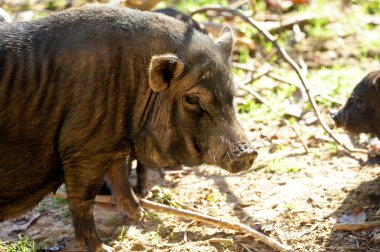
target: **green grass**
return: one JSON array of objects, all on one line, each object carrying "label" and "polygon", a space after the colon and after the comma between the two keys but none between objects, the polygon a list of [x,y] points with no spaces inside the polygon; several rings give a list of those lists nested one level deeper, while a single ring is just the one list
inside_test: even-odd
[{"label": "green grass", "polygon": [[373,15],[378,14],[380,14],[380,2],[377,0],[350,0],[351,4],[359,6],[365,11],[365,13]]},{"label": "green grass", "polygon": [[286,203],[284,206],[285,210],[288,212],[290,212],[294,210],[295,208],[294,204],[292,203]]},{"label": "green grass", "polygon": [[356,66],[351,66],[343,67],[338,66],[334,67],[328,68],[323,67],[310,72],[309,76],[309,80],[311,84],[321,90],[327,91],[328,95],[339,98],[344,99],[351,93],[354,86],[368,73],[368,69],[362,69]]},{"label": "green grass", "polygon": [[53,206],[59,207],[60,206],[67,205],[68,203],[67,199],[62,198],[52,197],[52,202]]},{"label": "green grass", "polygon": [[168,238],[170,240],[176,237],[175,236],[174,228],[163,224],[159,224],[156,229],[155,234],[156,238],[158,235],[164,238]]},{"label": "green grass", "polygon": [[117,241],[121,243],[123,241],[126,234],[125,230],[125,226],[123,226],[121,231],[117,238]]},{"label": "green grass", "polygon": [[1,242],[0,243],[0,251],[5,252],[33,252],[40,248],[41,247],[37,246],[35,242],[30,240],[29,237],[21,235],[19,235],[19,239],[18,241],[14,241],[9,244],[5,244]]},{"label": "green grass", "polygon": [[329,30],[326,28],[326,26],[329,22],[330,21],[326,18],[322,18],[324,17],[312,20],[311,21],[307,26],[306,24],[305,30],[308,35],[318,39],[325,40],[331,38],[333,35],[333,33]]},{"label": "green grass", "polygon": [[267,122],[270,120],[275,120],[279,118],[268,108],[268,107],[263,104],[256,102],[253,100],[253,96],[246,96],[245,99],[245,103],[239,104],[238,103],[237,109],[239,114],[246,114],[249,116],[253,117],[256,123],[263,122]]},{"label": "green grass", "polygon": [[173,198],[173,196],[171,194],[159,192],[153,197],[155,198],[157,202],[168,205],[172,207],[178,208],[179,207],[178,205]]},{"label": "green grass", "polygon": [[268,173],[278,174],[289,173],[296,173],[300,171],[300,168],[296,162],[288,159],[275,159],[267,162],[265,169],[265,172]]},{"label": "green grass", "polygon": [[147,211],[144,211],[144,218],[145,218],[151,222],[155,223],[162,224],[163,222],[160,216],[156,213],[149,210],[145,210]]}]

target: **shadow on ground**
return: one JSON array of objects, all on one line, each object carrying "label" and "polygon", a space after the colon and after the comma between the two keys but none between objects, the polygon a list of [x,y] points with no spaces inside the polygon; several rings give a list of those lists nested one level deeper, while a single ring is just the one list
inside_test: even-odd
[{"label": "shadow on ground", "polygon": [[[347,192],[347,195],[339,207],[329,217],[336,219],[344,215],[350,215],[364,212],[367,217],[366,221],[375,221],[376,212],[380,209],[380,177],[378,177],[370,181],[363,182],[357,187]],[[375,229],[356,231],[331,231],[330,235],[326,244],[325,251],[333,252],[354,251],[380,251],[380,244],[374,244],[371,240],[375,234],[380,232],[380,228],[375,228]]]}]

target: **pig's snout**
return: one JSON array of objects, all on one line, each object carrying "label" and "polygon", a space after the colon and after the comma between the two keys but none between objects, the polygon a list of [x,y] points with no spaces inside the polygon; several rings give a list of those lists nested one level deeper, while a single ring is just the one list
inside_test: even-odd
[{"label": "pig's snout", "polygon": [[333,120],[335,121],[339,111],[337,110],[332,110],[331,112],[330,110],[330,115]]},{"label": "pig's snout", "polygon": [[228,166],[228,170],[231,172],[238,172],[242,171],[247,170],[252,166],[258,154],[251,145],[247,144],[248,143],[242,143],[244,144],[240,144],[234,145],[231,149],[230,160]]},{"label": "pig's snout", "polygon": [[338,110],[332,110],[334,111],[330,111],[330,115],[331,117],[334,121],[337,127],[340,127],[342,124],[342,122],[341,122],[339,114],[341,112]]}]

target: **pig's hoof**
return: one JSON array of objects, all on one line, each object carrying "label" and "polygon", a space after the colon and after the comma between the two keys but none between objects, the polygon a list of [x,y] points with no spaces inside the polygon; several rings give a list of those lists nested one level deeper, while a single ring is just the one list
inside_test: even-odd
[{"label": "pig's hoof", "polygon": [[145,197],[149,194],[149,190],[145,187],[143,187],[137,186],[135,190],[137,191],[135,192],[143,198]]},{"label": "pig's hoof", "polygon": [[111,247],[107,245],[103,244],[95,251],[98,252],[114,252],[115,250]]},{"label": "pig's hoof", "polygon": [[131,221],[138,221],[142,219],[143,214],[141,208],[138,209],[134,211],[128,212],[128,220]]}]

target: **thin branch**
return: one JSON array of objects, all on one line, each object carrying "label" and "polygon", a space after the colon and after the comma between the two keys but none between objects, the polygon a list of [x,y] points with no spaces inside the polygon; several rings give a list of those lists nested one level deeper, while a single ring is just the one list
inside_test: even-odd
[{"label": "thin branch", "polygon": [[287,252],[294,251],[293,249],[286,245],[281,244],[276,240],[261,233],[257,231],[246,225],[240,223],[227,221],[221,218],[212,217],[204,214],[191,212],[191,211],[180,209],[178,209],[144,199],[140,199],[141,206],[144,208],[150,209],[169,214],[175,215],[179,217],[189,218],[190,219],[195,220],[223,228],[227,228],[248,234],[259,241],[276,250],[276,251]]},{"label": "thin branch", "polygon": [[380,244],[380,233],[376,233],[378,234],[375,234],[371,240],[371,242],[375,243],[376,244]]},{"label": "thin branch", "polygon": [[[269,77],[275,80],[283,83],[286,84],[294,86],[298,88],[301,88],[301,86],[297,84],[290,82],[286,80],[280,76],[277,75],[271,72],[270,72],[266,75]],[[341,106],[343,103],[339,100],[335,98],[324,94],[318,93],[317,93],[312,96],[314,97],[319,97],[326,100]]]},{"label": "thin branch", "polygon": [[[272,72],[272,71],[271,67],[265,75],[266,76],[272,79],[285,84],[296,87],[297,89],[301,89],[303,87],[284,78]],[[313,97],[317,98],[318,97],[325,100],[329,101],[340,106],[344,105],[343,104],[340,100],[331,96],[324,94],[323,94],[318,91],[313,94]],[[252,67],[248,65],[235,62],[233,62],[232,65],[234,67],[249,72],[256,72],[256,70]]]},{"label": "thin branch", "polygon": [[371,222],[353,223],[336,223],[333,227],[333,231],[356,231],[370,229],[376,228],[380,228],[380,221],[375,221]]},{"label": "thin branch", "polygon": [[[211,225],[234,230],[247,234],[251,236],[255,239],[278,251],[283,252],[293,252],[294,250],[287,245],[282,244],[278,242],[278,241],[259,232],[246,225],[240,223],[227,221],[220,218],[212,217],[205,214],[195,212],[183,209],[179,209],[175,208],[162,204],[154,202],[144,199],[140,199],[140,203],[143,208],[154,210],[160,212],[194,220],[206,223]],[[111,195],[96,195],[95,202],[110,204],[115,204],[115,203]],[[58,193],[56,194],[50,194],[51,197],[63,198],[67,198],[67,195],[64,193]]]},{"label": "thin branch", "polygon": [[302,71],[298,65],[289,55],[283,47],[278,44],[274,36],[266,30],[262,28],[260,24],[254,19],[245,15],[238,10],[233,9],[229,8],[217,7],[206,7],[195,11],[190,14],[194,15],[198,13],[204,13],[208,11],[223,12],[227,12],[239,17],[244,21],[248,23],[260,32],[268,41],[272,43],[277,50],[278,54],[294,69],[298,76],[306,93],[316,115],[322,127],[335,142],[350,152],[355,152],[368,154],[368,150],[352,148],[344,144],[332,131],[322,117],[318,106],[316,103],[314,98],[311,94],[309,86],[305,76]]},{"label": "thin branch", "polygon": [[305,142],[296,128],[286,119],[282,116],[280,112],[275,109],[267,100],[255,91],[245,85],[252,82],[252,79],[242,84],[240,83],[238,84],[240,88],[246,91],[252,95],[261,102],[272,110],[272,112],[276,114],[279,118],[280,117],[283,122],[290,128],[291,128],[298,138],[302,144],[304,148],[306,153],[309,153],[309,149],[306,142]]}]

